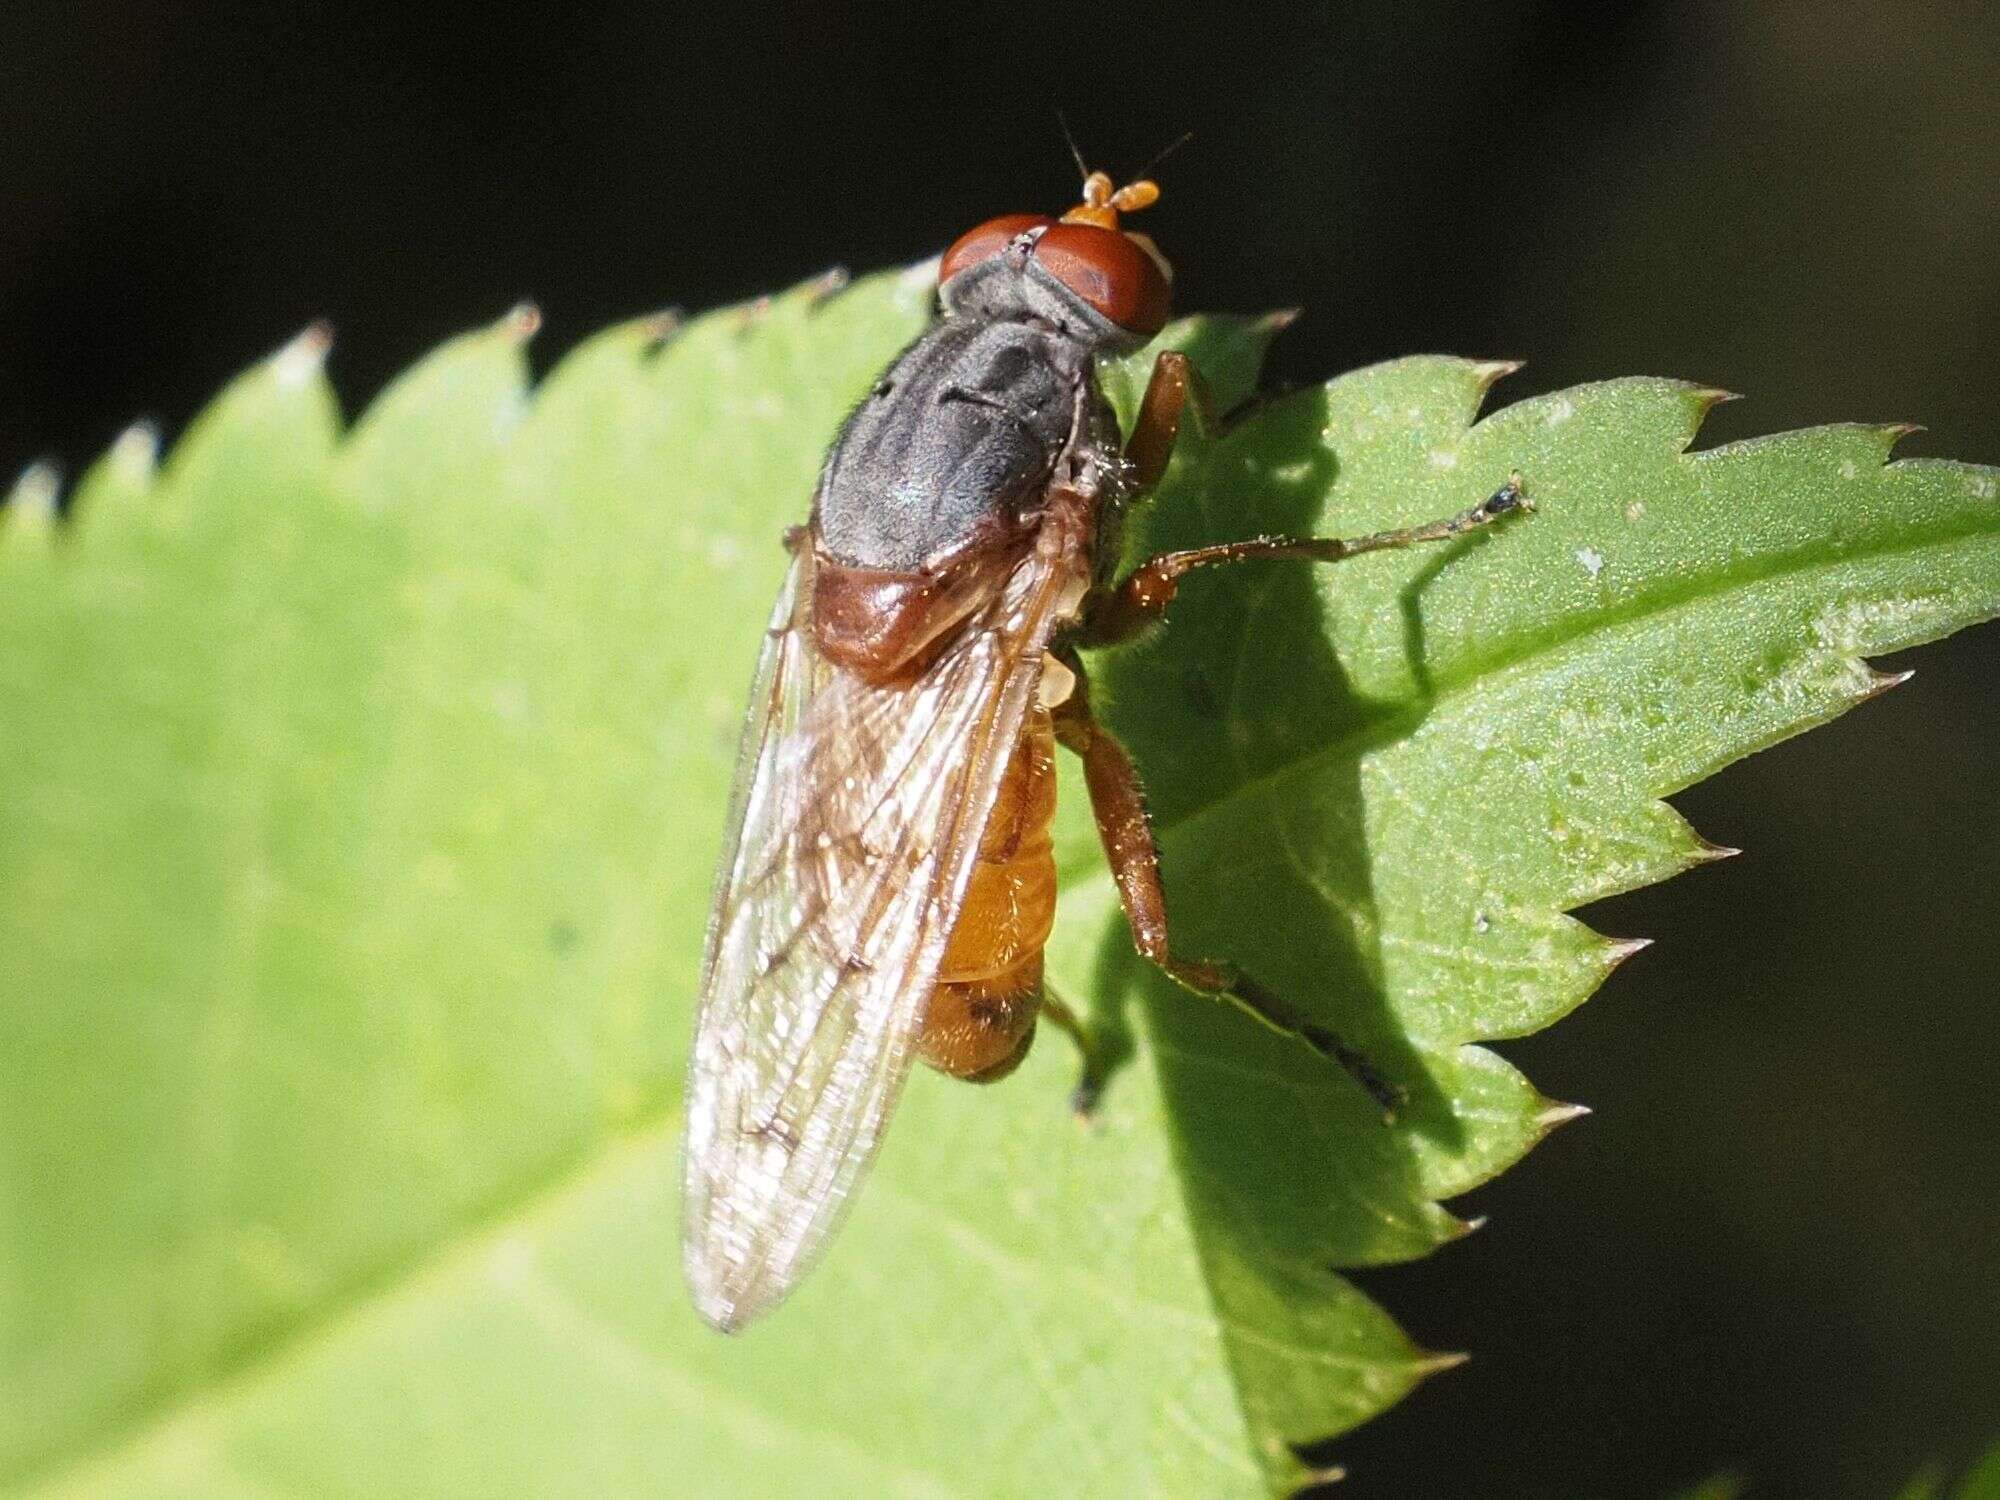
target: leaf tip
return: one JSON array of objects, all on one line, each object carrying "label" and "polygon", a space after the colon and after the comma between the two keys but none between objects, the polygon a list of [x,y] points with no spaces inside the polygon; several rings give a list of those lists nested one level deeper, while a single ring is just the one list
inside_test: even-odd
[{"label": "leaf tip", "polygon": [[1478,389],[1483,395],[1501,380],[1523,369],[1526,361],[1501,359],[1474,362],[1473,372]]},{"label": "leaf tip", "polygon": [[1700,863],[1714,863],[1738,857],[1744,852],[1741,848],[1717,843],[1697,834],[1695,838],[1695,858]]},{"label": "leaf tip", "polygon": [[1861,701],[1869,701],[1880,697],[1911,679],[1916,674],[1913,667],[1896,672],[1888,673],[1870,669],[1866,687],[1861,694]]},{"label": "leaf tip", "polygon": [[321,375],[334,341],[334,329],[326,319],[316,319],[272,356],[271,368],[279,387],[287,389],[298,388]]},{"label": "leaf tip", "polygon": [[1479,1215],[1471,1218],[1456,1221],[1450,1232],[1450,1238],[1455,1241],[1467,1238],[1485,1227],[1489,1220],[1489,1215]]},{"label": "leaf tip", "polygon": [[1322,1487],[1337,1484],[1346,1479],[1347,1471],[1344,1466],[1334,1464],[1324,1465],[1302,1464],[1300,1473],[1301,1487],[1291,1492],[1289,1500],[1317,1500],[1316,1492]]},{"label": "leaf tip", "polygon": [[150,472],[157,464],[160,449],[161,435],[157,424],[149,419],[141,419],[129,425],[114,441],[110,450],[111,462],[121,470],[139,472]]},{"label": "leaf tip", "polygon": [[852,283],[851,274],[845,266],[834,265],[804,283],[802,290],[808,308],[816,308],[848,288]]},{"label": "leaf tip", "polygon": [[1415,1369],[1420,1378],[1427,1378],[1464,1365],[1470,1360],[1471,1354],[1464,1352],[1426,1353],[1416,1364]]},{"label": "leaf tip", "polygon": [[679,333],[688,321],[685,309],[676,306],[663,309],[642,319],[640,325],[642,336],[655,345],[663,344]]},{"label": "leaf tip", "polygon": [[17,526],[26,523],[40,524],[53,520],[58,511],[62,478],[60,468],[51,461],[37,460],[23,469],[1,503],[11,524]]},{"label": "leaf tip", "polygon": [[1254,325],[1255,329],[1266,338],[1272,338],[1286,330],[1296,322],[1303,313],[1300,307],[1286,307],[1269,310],[1257,318]]},{"label": "leaf tip", "polygon": [[738,306],[735,310],[732,330],[736,336],[742,337],[748,334],[769,317],[775,304],[775,298],[766,292]]},{"label": "leaf tip", "polygon": [[1703,416],[1717,406],[1742,399],[1741,394],[1721,387],[1704,387],[1696,386],[1689,392]]},{"label": "leaf tip", "polygon": [[1534,1117],[1534,1124],[1545,1134],[1561,1126],[1594,1113],[1589,1106],[1576,1103],[1562,1103],[1550,1101]]},{"label": "leaf tip", "polygon": [[496,327],[498,332],[509,341],[518,344],[525,344],[537,334],[542,326],[543,316],[539,307],[533,301],[523,300],[510,309],[499,321]]},{"label": "leaf tip", "polygon": [[1621,940],[1610,940],[1607,951],[1607,968],[1614,970],[1634,956],[1652,946],[1655,940],[1649,937],[1635,937]]}]

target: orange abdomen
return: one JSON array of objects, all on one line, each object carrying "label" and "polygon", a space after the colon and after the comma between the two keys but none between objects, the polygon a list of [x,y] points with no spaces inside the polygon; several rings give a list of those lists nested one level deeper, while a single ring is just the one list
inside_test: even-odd
[{"label": "orange abdomen", "polygon": [[981,845],[963,907],[950,937],[917,1044],[926,1061],[953,1076],[988,1082],[1009,1073],[1028,1049],[1041,1000],[1042,951],[1054,922],[1057,878],[1050,834],[1056,803],[1053,730],[1047,710],[1037,705],[1030,713],[1020,741],[1006,769]]}]

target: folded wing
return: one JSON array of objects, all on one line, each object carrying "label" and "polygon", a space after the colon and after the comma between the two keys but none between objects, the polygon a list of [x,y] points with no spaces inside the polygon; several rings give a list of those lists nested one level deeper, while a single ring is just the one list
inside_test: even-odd
[{"label": "folded wing", "polygon": [[810,634],[811,547],[800,547],[777,601],[755,679],[708,935],[688,1093],[684,1170],[684,1270],[698,1309],[715,1326],[733,1330],[776,1304],[817,1260],[878,1143],[912,1061],[912,1048],[1002,775],[1035,690],[1063,582],[1057,567],[1030,553],[914,684],[875,686],[819,657]]}]

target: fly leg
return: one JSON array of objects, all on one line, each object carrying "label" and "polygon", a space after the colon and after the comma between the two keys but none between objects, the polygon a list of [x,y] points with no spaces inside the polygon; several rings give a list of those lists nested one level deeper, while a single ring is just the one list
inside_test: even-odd
[{"label": "fly leg", "polygon": [[1159,353],[1124,452],[1131,482],[1138,492],[1151,491],[1164,475],[1174,447],[1184,411],[1192,404],[1203,431],[1213,431],[1214,424],[1206,390],[1189,356],[1172,350]]},{"label": "fly leg", "polygon": [[1071,1109],[1080,1121],[1086,1121],[1093,1112],[1102,1087],[1104,1075],[1104,1060],[1101,1050],[1074,1009],[1048,989],[1045,981],[1041,1004],[1041,1017],[1063,1031],[1077,1047],[1082,1066],[1081,1076],[1071,1096]]},{"label": "fly leg", "polygon": [[1509,513],[1530,510],[1518,472],[1486,500],[1458,515],[1421,525],[1378,532],[1351,539],[1309,537],[1267,536],[1161,554],[1143,563],[1096,600],[1075,639],[1083,646],[1103,646],[1125,640],[1159,620],[1177,593],[1179,579],[1197,567],[1262,558],[1300,558],[1329,563],[1355,556],[1457,537],[1493,523]]},{"label": "fly leg", "polygon": [[1185,958],[1172,950],[1157,846],[1136,770],[1125,748],[1091,711],[1085,670],[1072,653],[1064,652],[1064,663],[1076,676],[1070,696],[1052,711],[1056,738],[1081,759],[1095,819],[1137,950],[1182,986],[1197,993],[1232,1004],[1276,1032],[1298,1040],[1347,1071],[1393,1119],[1402,1092],[1382,1076],[1362,1053],[1344,1043],[1332,1030],[1308,1018],[1229,965]]}]

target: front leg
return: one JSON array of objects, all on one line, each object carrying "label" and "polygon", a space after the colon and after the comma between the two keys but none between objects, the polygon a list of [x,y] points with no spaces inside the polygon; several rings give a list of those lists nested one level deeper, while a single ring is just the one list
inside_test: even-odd
[{"label": "front leg", "polygon": [[1168,467],[1184,413],[1191,405],[1203,433],[1213,433],[1214,419],[1207,392],[1196,367],[1184,352],[1169,350],[1158,355],[1124,452],[1128,478],[1135,492],[1142,494],[1156,488]]},{"label": "front leg", "polygon": [[1402,1096],[1359,1051],[1345,1044],[1334,1032],[1305,1016],[1229,965],[1181,957],[1172,948],[1157,846],[1136,770],[1125,748],[1092,712],[1085,669],[1072,652],[1061,657],[1076,679],[1070,695],[1052,711],[1056,738],[1081,759],[1095,819],[1137,950],[1187,990],[1230,1003],[1277,1032],[1296,1039],[1345,1069],[1382,1107],[1386,1118],[1393,1118]]},{"label": "front leg", "polygon": [[1513,512],[1531,510],[1522,489],[1521,476],[1515,472],[1501,488],[1483,502],[1455,516],[1421,525],[1379,532],[1352,539],[1269,536],[1161,554],[1145,562],[1097,598],[1091,606],[1076,637],[1080,645],[1095,647],[1122,642],[1159,620],[1177,593],[1179,579],[1197,567],[1254,559],[1294,557],[1329,563],[1359,555],[1461,536]]}]

